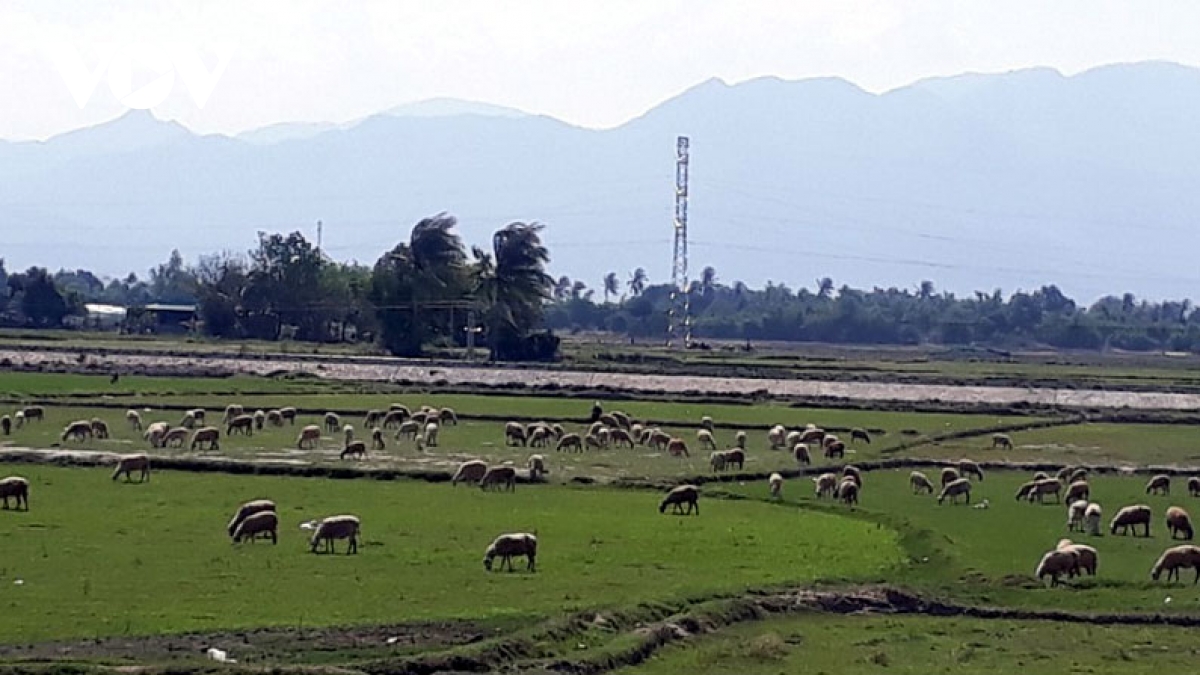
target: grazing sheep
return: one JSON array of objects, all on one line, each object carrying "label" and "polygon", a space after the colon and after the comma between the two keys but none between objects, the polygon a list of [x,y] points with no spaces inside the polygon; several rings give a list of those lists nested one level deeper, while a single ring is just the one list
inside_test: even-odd
[{"label": "grazing sheep", "polygon": [[818,499],[826,496],[835,496],[838,485],[838,475],[831,473],[825,473],[811,479],[814,481],[815,495]]},{"label": "grazing sheep", "polygon": [[334,541],[338,539],[348,539],[347,555],[356,554],[358,547],[358,539],[361,529],[361,522],[359,518],[353,515],[339,515],[325,518],[317,526],[310,540],[310,551],[315,553],[319,544],[324,542],[326,553],[335,553]]},{"label": "grazing sheep", "polygon": [[334,433],[342,426],[339,415],[333,412],[325,412],[323,420],[325,432]]},{"label": "grazing sheep", "polygon": [[632,429],[632,420],[629,415],[621,411],[613,411],[611,414],[616,421],[619,428],[628,431]]},{"label": "grazing sheep", "polygon": [[[598,435],[589,434],[584,439],[585,447],[588,449],[594,449],[598,450],[604,448],[604,440]],[[604,430],[601,430],[602,433]]]},{"label": "grazing sheep", "polygon": [[1100,536],[1101,532],[1102,509],[1098,503],[1089,503],[1085,511],[1084,518],[1084,531],[1091,536]]},{"label": "grazing sheep", "polygon": [[288,421],[289,425],[294,425],[298,412],[295,407],[288,406],[279,409],[278,411],[282,419]]},{"label": "grazing sheep", "polygon": [[747,434],[743,431],[738,431],[735,435],[735,446],[741,449],[745,450],[746,448]]},{"label": "grazing sheep", "polygon": [[1181,545],[1166,549],[1155,563],[1151,571],[1151,576],[1154,581],[1158,581],[1163,571],[1167,571],[1167,582],[1178,581],[1180,569],[1194,568],[1196,575],[1192,584],[1200,583],[1200,547],[1193,545]]},{"label": "grazing sheep", "polygon": [[6,414],[1,416],[0,417],[0,431],[5,436],[11,435],[13,424],[12,418]]},{"label": "grazing sheep", "polygon": [[407,414],[411,415],[411,411],[408,406],[400,403],[391,403],[389,407],[388,411],[402,411]]},{"label": "grazing sheep", "polygon": [[792,431],[786,434],[783,446],[786,448],[791,448],[801,442],[801,433],[798,431]]},{"label": "grazing sheep", "polygon": [[508,422],[505,426],[504,434],[506,446],[518,446],[525,447],[527,444],[527,436],[524,427],[518,423],[514,422]]},{"label": "grazing sheep", "polygon": [[361,441],[353,441],[345,444],[343,449],[339,455],[339,459],[345,459],[352,456],[361,460],[365,457],[367,450],[365,442]]},{"label": "grazing sheep", "polygon": [[726,466],[732,469],[736,464],[737,470],[743,470],[746,456],[744,451],[738,448],[723,450]]},{"label": "grazing sheep", "polygon": [[667,451],[673,438],[667,433],[657,429],[652,431],[649,440],[647,444],[659,451]]},{"label": "grazing sheep", "polygon": [[66,442],[69,438],[81,442],[93,436],[93,430],[90,421],[83,420],[79,421],[75,421],[67,425],[61,435],[61,440]]},{"label": "grazing sheep", "polygon": [[417,411],[419,412],[413,413],[409,419],[415,422],[419,425],[424,425],[429,421],[427,412],[421,411]]},{"label": "grazing sheep", "polygon": [[260,431],[264,428],[266,420],[266,412],[260,409],[255,411],[252,415],[254,428]]},{"label": "grazing sheep", "polygon": [[1013,443],[1010,437],[1006,434],[1001,433],[997,433],[992,435],[992,448],[1000,447],[1004,449],[1011,450],[1013,449]]},{"label": "grazing sheep", "polygon": [[1056,472],[1055,477],[1062,482],[1066,483],[1070,475],[1075,471],[1074,467],[1068,465],[1061,468]]},{"label": "grazing sheep", "polygon": [[1073,577],[1086,573],[1090,576],[1096,576],[1098,569],[1098,551],[1093,547],[1081,544],[1077,544],[1068,539],[1063,539],[1056,545],[1056,550],[1074,552],[1076,556],[1076,564],[1069,574]]},{"label": "grazing sheep", "polygon": [[1044,498],[1046,495],[1053,494],[1058,504],[1062,503],[1061,493],[1063,486],[1061,481],[1056,478],[1051,478],[1035,482],[1033,487],[1028,497],[1030,502],[1044,503]]},{"label": "grazing sheep", "polygon": [[438,422],[428,422],[425,426],[423,439],[425,447],[437,447],[440,428]]},{"label": "grazing sheep", "polygon": [[773,499],[780,499],[782,488],[784,483],[784,479],[782,475],[778,473],[772,473],[769,477],[768,481],[770,489],[770,494]]},{"label": "grazing sheep", "polygon": [[[660,514],[665,513],[667,506],[673,506],[672,513],[684,515],[692,514],[694,509],[695,515],[699,515],[698,501],[700,490],[697,486],[685,484],[674,488],[667,493],[660,503],[659,508]],[[687,507],[685,512],[683,505]]]},{"label": "grazing sheep", "polygon": [[962,478],[961,474],[957,469],[950,467],[946,467],[941,470],[940,477],[940,486],[944,488],[947,485]]},{"label": "grazing sheep", "polygon": [[15,428],[19,429],[23,426],[25,418],[23,411],[18,411],[14,413]]},{"label": "grazing sheep", "polygon": [[912,471],[910,474],[910,484],[913,494],[919,494],[924,491],[931,495],[934,493],[934,486],[928,477],[923,473],[919,471]]},{"label": "grazing sheep", "polygon": [[801,434],[800,442],[805,443],[821,442],[827,433],[823,429],[810,425]]},{"label": "grazing sheep", "polygon": [[601,422],[597,421],[592,423],[589,427],[586,436],[596,436],[606,426]]},{"label": "grazing sheep", "polygon": [[189,429],[182,427],[177,427],[168,430],[161,438],[162,447],[175,447],[182,448],[187,438]]},{"label": "grazing sheep", "polygon": [[667,445],[666,449],[669,454],[674,457],[691,457],[685,442],[680,438],[671,438]]},{"label": "grazing sheep", "polygon": [[45,409],[41,406],[27,406],[21,411],[23,419],[27,422],[40,421],[44,420],[45,416]]},{"label": "grazing sheep", "polygon": [[10,476],[0,480],[0,496],[3,500],[3,507],[5,510],[9,509],[9,497],[15,499],[15,507],[18,511],[23,508],[27,512],[29,509],[28,501],[29,485],[28,480],[22,477],[14,476]]},{"label": "grazing sheep", "polygon": [[1072,550],[1061,550],[1055,549],[1044,554],[1035,570],[1035,575],[1040,582],[1047,576],[1051,577],[1050,587],[1058,585],[1060,576],[1070,576],[1078,568],[1078,553]]},{"label": "grazing sheep", "polygon": [[851,444],[854,444],[857,440],[861,440],[870,445],[871,441],[870,436],[866,430],[861,428],[855,428],[851,430]]},{"label": "grazing sheep", "polygon": [[456,486],[458,482],[478,483],[488,472],[488,467],[486,463],[480,460],[471,460],[460,464],[451,480],[452,486]]},{"label": "grazing sheep", "polygon": [[127,422],[133,431],[141,431],[143,428],[142,419],[140,413],[136,410],[131,409],[126,411],[125,416]]},{"label": "grazing sheep", "polygon": [[1086,481],[1089,473],[1088,469],[1083,467],[1079,467],[1070,472],[1070,473],[1066,480],[1068,484],[1080,481]]},{"label": "grazing sheep", "polygon": [[1024,499],[1028,499],[1038,483],[1047,480],[1053,480],[1048,478],[1042,478],[1029,481],[1020,485],[1014,499],[1018,501]]},{"label": "grazing sheep", "polygon": [[1160,474],[1152,477],[1146,486],[1145,490],[1146,494],[1153,494],[1170,495],[1170,476],[1164,474]]},{"label": "grazing sheep", "polygon": [[967,478],[959,478],[943,487],[938,497],[938,503],[941,504],[948,496],[952,504],[956,504],[958,496],[965,495],[965,500],[968,505],[971,499],[970,495],[972,483]]},{"label": "grazing sheep", "polygon": [[482,490],[495,489],[503,489],[509,491],[515,491],[516,477],[516,473],[515,469],[509,466],[499,466],[488,469],[479,481],[478,485]]},{"label": "grazing sheep", "polygon": [[446,407],[441,409],[438,415],[438,420],[441,424],[446,425],[457,426],[458,420],[456,412],[451,408]]},{"label": "grazing sheep", "polygon": [[809,453],[808,446],[802,443],[797,443],[793,448],[793,456],[796,462],[803,465],[811,465],[811,458]]},{"label": "grazing sheep", "polygon": [[353,441],[355,432],[353,425],[349,424],[345,424],[342,430],[344,438],[344,443],[348,444]]},{"label": "grazing sheep", "polygon": [[631,451],[634,447],[633,440],[628,431],[618,428],[610,430],[610,441],[613,446],[617,447],[621,445],[626,445]]},{"label": "grazing sheep", "polygon": [[150,481],[150,460],[148,456],[144,454],[134,454],[119,457],[117,465],[112,477],[114,481],[124,473],[126,482],[132,482],[131,474],[135,471],[140,472],[139,482]]},{"label": "grazing sheep", "polygon": [[235,432],[239,432],[247,436],[252,436],[255,419],[253,416],[242,414],[234,417],[227,423],[226,436],[232,436]]},{"label": "grazing sheep", "polygon": [[600,416],[592,425],[592,429],[598,431],[598,427],[618,427],[619,425],[615,417],[610,414],[606,413]]},{"label": "grazing sheep", "polygon": [[1088,503],[1085,498],[1073,501],[1068,500],[1068,519],[1067,521],[1068,531],[1073,532],[1077,530],[1081,531],[1085,528],[1083,522]]},{"label": "grazing sheep", "polygon": [[532,454],[527,461],[527,465],[531,480],[537,480],[548,473],[545,464],[545,459],[543,455],[539,454]]},{"label": "grazing sheep", "polygon": [[858,503],[858,494],[860,490],[860,486],[852,478],[848,477],[839,483],[835,496],[847,505]]},{"label": "grazing sheep", "polygon": [[235,404],[231,404],[226,406],[222,420],[223,424],[228,424],[233,419],[246,413],[242,405]]},{"label": "grazing sheep", "polygon": [[572,433],[564,434],[559,440],[556,449],[557,451],[561,452],[569,448],[574,448],[578,453],[583,451],[582,439],[578,434]]},{"label": "grazing sheep", "polygon": [[162,447],[163,438],[169,429],[168,423],[159,421],[151,424],[146,427],[143,436],[150,444],[152,448],[157,448]]},{"label": "grazing sheep", "polygon": [[964,459],[959,461],[958,466],[958,470],[962,476],[974,476],[978,481],[982,482],[984,479],[984,475],[982,470],[976,462]]},{"label": "grazing sheep", "polygon": [[701,429],[697,431],[697,440],[700,447],[715,451],[717,448],[712,432],[707,429]]},{"label": "grazing sheep", "polygon": [[232,537],[238,526],[248,517],[257,513],[268,511],[273,512],[277,510],[276,505],[273,501],[266,499],[260,499],[242,503],[227,526],[228,535]]},{"label": "grazing sheep", "polygon": [[710,466],[712,471],[716,473],[724,471],[726,467],[726,461],[725,454],[720,451],[714,451],[710,453]]},{"label": "grazing sheep", "polygon": [[1193,476],[1187,479],[1187,488],[1190,496],[1195,497],[1200,497],[1200,477]]},{"label": "grazing sheep", "polygon": [[371,430],[371,447],[373,451],[382,451],[386,448],[383,431],[380,428],[376,427]]},{"label": "grazing sheep", "polygon": [[1035,473],[1032,480],[1035,481],[1044,480],[1050,477],[1046,472],[1040,471]]},{"label": "grazing sheep", "polygon": [[381,420],[387,415],[387,411],[379,410],[369,410],[366,414],[363,422],[364,426],[369,427],[378,426]]},{"label": "grazing sheep", "polygon": [[[551,432],[547,427],[534,425],[530,428],[526,429],[529,447],[547,447],[551,439]],[[629,439],[630,449],[633,446],[632,439]],[[628,434],[624,435],[628,438]]]},{"label": "grazing sheep", "polygon": [[384,414],[380,427],[387,429],[397,428],[411,416],[409,412],[405,410],[391,410]]},{"label": "grazing sheep", "polygon": [[307,449],[311,450],[316,449],[321,437],[321,428],[315,425],[308,425],[303,427],[297,438],[297,448],[301,450]]},{"label": "grazing sheep", "polygon": [[273,410],[275,409],[267,411],[266,416],[266,424],[276,427],[282,427],[284,422],[284,418],[280,410]]},{"label": "grazing sheep", "polygon": [[1119,510],[1110,523],[1110,534],[1116,535],[1120,528],[1122,536],[1132,530],[1133,536],[1137,537],[1137,525],[1144,525],[1144,537],[1150,537],[1150,529],[1152,514],[1151,508],[1146,505],[1131,505]]},{"label": "grazing sheep", "polygon": [[494,558],[498,556],[502,559],[498,570],[503,570],[506,566],[511,573],[512,570],[512,558],[523,556],[527,559],[527,571],[536,572],[537,539],[534,534],[524,533],[510,533],[500,535],[487,547],[483,562],[486,571],[492,571]]},{"label": "grazing sheep", "polygon": [[232,536],[234,543],[240,543],[244,538],[252,542],[261,534],[269,537],[273,545],[277,543],[278,518],[274,510],[256,512],[246,517],[236,528]]},{"label": "grazing sheep", "polygon": [[1167,509],[1166,514],[1166,523],[1171,539],[1177,539],[1176,534],[1183,534],[1182,539],[1187,540],[1192,540],[1194,531],[1191,523],[1189,514],[1183,508],[1172,506]]},{"label": "grazing sheep", "polygon": [[1090,486],[1086,480],[1079,480],[1071,483],[1068,487],[1065,499],[1069,504],[1077,500],[1090,500]]},{"label": "grazing sheep", "polygon": [[710,416],[706,415],[701,418],[700,422],[700,426],[704,429],[710,432],[714,431],[714,424],[713,420]]},{"label": "grazing sheep", "polygon": [[201,446],[207,444],[210,451],[219,451],[219,444],[220,430],[216,427],[207,426],[196,430],[192,435],[189,447],[190,451],[195,451]]},{"label": "grazing sheep", "polygon": [[93,435],[96,439],[109,439],[110,437],[108,425],[102,420],[98,418],[91,418],[90,423]]},{"label": "grazing sheep", "polygon": [[842,470],[842,474],[843,478],[851,478],[860,488],[862,485],[862,477],[860,469],[852,465],[846,465]]},{"label": "grazing sheep", "polygon": [[781,425],[776,425],[769,430],[768,435],[768,439],[772,450],[776,450],[783,446],[786,438],[787,430]]},{"label": "grazing sheep", "polygon": [[178,426],[190,430],[196,428],[197,421],[191,410],[184,413]]},{"label": "grazing sheep", "polygon": [[829,459],[845,457],[845,443],[840,440],[835,439],[834,441],[823,445],[824,449],[824,456]]},{"label": "grazing sheep", "polygon": [[835,434],[827,433],[821,438],[820,443],[822,447],[827,449],[831,445],[840,441],[839,437]]},{"label": "grazing sheep", "polygon": [[396,432],[395,437],[398,441],[403,438],[407,438],[411,440],[415,440],[420,430],[419,424],[412,419],[401,424]]}]

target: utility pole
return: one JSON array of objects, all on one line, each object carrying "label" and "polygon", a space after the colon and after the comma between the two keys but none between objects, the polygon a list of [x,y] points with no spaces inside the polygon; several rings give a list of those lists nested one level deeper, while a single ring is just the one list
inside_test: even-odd
[{"label": "utility pole", "polygon": [[317,243],[316,247],[318,254],[320,254],[322,247],[323,224],[321,220],[317,220]]},{"label": "utility pole", "polygon": [[668,316],[668,347],[674,346],[677,339],[681,339],[685,349],[691,342],[691,333],[688,270],[688,237],[687,233],[688,211],[689,137],[681,136],[677,138],[676,155],[676,179],[674,220],[673,224],[674,238],[672,273],[672,286]]}]

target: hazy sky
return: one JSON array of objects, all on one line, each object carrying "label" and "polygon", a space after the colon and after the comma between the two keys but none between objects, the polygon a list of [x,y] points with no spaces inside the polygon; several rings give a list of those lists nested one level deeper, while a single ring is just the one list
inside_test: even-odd
[{"label": "hazy sky", "polygon": [[[168,97],[153,108],[156,114],[204,132],[234,132],[282,121],[313,120],[345,121],[405,102],[444,96],[481,100],[551,115],[583,126],[613,127],[691,85],[714,76],[734,82],[768,74],[791,79],[835,74],[877,92],[927,76],[1047,65],[1070,74],[1103,63],[1160,58],[1200,66],[1200,2],[1189,0],[599,0],[471,0],[334,2],[329,0],[126,0],[0,0],[0,138],[39,138],[109,119],[126,109],[109,85],[112,66],[140,45],[200,55],[206,68],[216,67],[222,54],[232,54],[204,106],[199,108],[181,75],[175,77]],[[65,52],[99,80],[81,110],[58,66]],[[135,63],[129,91],[135,90],[158,77]],[[180,74],[170,61],[158,72]]]}]

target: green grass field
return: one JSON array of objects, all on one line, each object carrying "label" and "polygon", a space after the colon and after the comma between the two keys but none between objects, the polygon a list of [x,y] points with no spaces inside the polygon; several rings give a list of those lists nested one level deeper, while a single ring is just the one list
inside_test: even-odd
[{"label": "green grass field", "polygon": [[[836,516],[783,511],[754,501],[702,500],[702,517],[659,515],[657,493],[541,486],[520,488],[512,495],[412,481],[393,482],[254,477],[158,472],[146,485],[110,481],[108,470],[9,465],[4,471],[26,476],[32,483],[30,512],[0,511],[0,606],[0,634],[4,642],[270,626],[319,626],[532,614],[551,615],[576,608],[615,606],[736,591],[764,585],[877,576],[901,559],[896,535],[869,523]],[[300,522],[347,511],[363,518],[364,543],[358,556],[309,554]],[[282,521],[280,544],[231,545],[223,527],[239,502],[264,496],[276,500]],[[484,548],[501,532],[537,530],[540,545],[538,574],[487,574],[481,563]]]},{"label": "green grass field", "polygon": [[1152,675],[1165,672],[1186,673],[1195,668],[1196,647],[1193,628],[1098,626],[1050,622],[880,616],[852,617],[805,614],[736,626],[712,636],[689,640],[666,649],[647,662],[615,672],[625,675],[723,674],[768,675],[798,672],[833,675],[873,675],[878,673],[980,675],[1018,672],[1043,673],[1088,673],[1092,675]]}]

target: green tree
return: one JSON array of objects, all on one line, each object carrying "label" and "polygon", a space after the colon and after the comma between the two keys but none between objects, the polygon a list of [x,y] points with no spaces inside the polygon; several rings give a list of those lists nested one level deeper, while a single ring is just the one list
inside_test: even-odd
[{"label": "green tree", "polygon": [[243,297],[249,284],[247,265],[243,259],[226,252],[200,257],[197,265],[192,272],[195,279],[199,316],[203,324],[204,332],[210,336],[232,339],[244,337],[243,321],[244,317]]},{"label": "green tree", "polygon": [[35,327],[48,328],[60,327],[64,318],[72,312],[72,308],[67,299],[56,286],[53,278],[45,268],[32,267],[22,274],[9,275],[7,282],[27,323]]},{"label": "green tree", "polygon": [[608,272],[603,279],[603,288],[604,302],[608,304],[610,296],[617,296],[620,292],[620,285],[616,272]]},{"label": "green tree", "polygon": [[627,284],[631,296],[638,297],[643,293],[648,282],[647,274],[644,268],[638,267],[631,273],[630,278]]},{"label": "green tree", "polygon": [[544,270],[549,260],[549,252],[541,242],[540,233],[544,228],[542,224],[513,222],[493,235],[490,279],[480,285],[481,300],[486,304],[488,340],[492,358],[496,360],[523,359],[531,356],[526,342],[530,332],[541,324],[545,302],[551,298],[554,281]]},{"label": "green tree", "polygon": [[244,306],[247,312],[245,327],[251,336],[263,339],[279,339],[284,325],[295,326],[295,337],[302,340],[319,341],[325,337],[331,307],[322,302],[321,287],[322,268],[326,263],[318,250],[298,231],[285,236],[277,233],[268,235],[260,231],[258,247],[250,252],[249,283],[243,294]]}]

